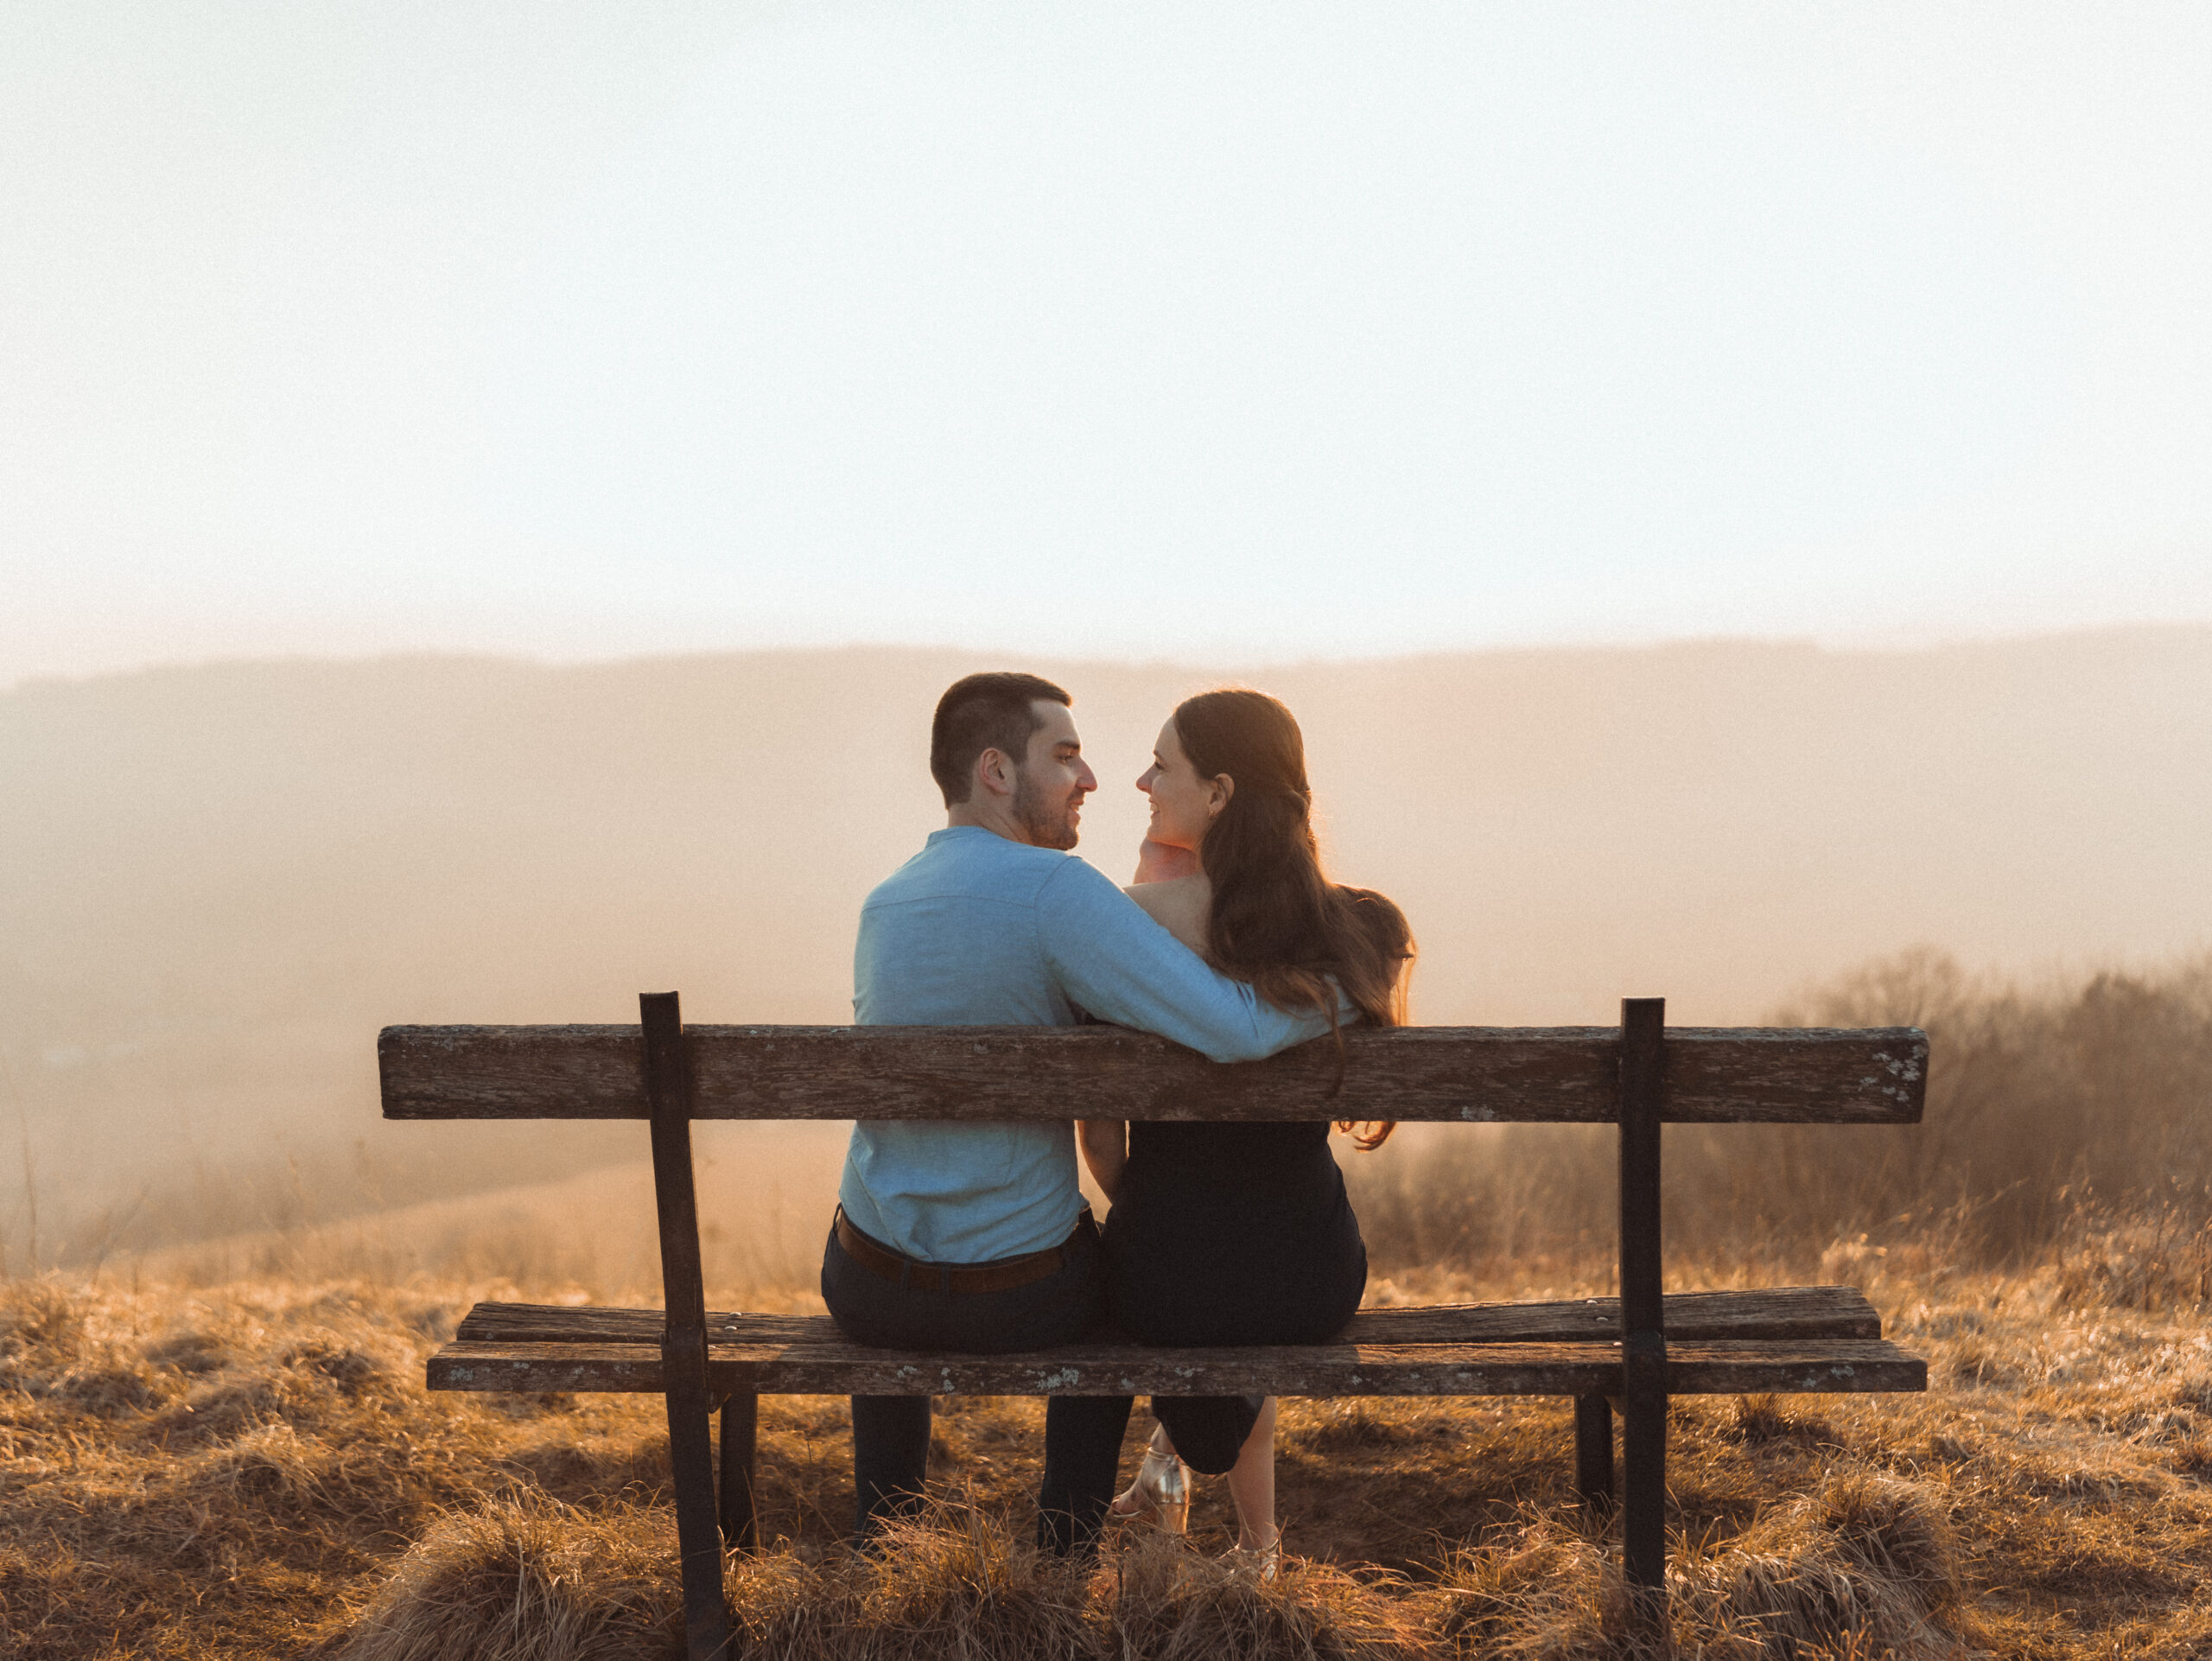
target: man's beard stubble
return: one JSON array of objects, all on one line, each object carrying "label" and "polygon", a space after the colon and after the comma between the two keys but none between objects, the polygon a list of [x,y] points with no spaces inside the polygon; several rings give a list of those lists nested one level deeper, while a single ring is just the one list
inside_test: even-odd
[{"label": "man's beard stubble", "polygon": [[1062,850],[1071,850],[1077,844],[1079,832],[1069,816],[1072,799],[1065,796],[1056,803],[1048,799],[1026,771],[1017,771],[1012,811],[1028,841],[1035,845]]}]

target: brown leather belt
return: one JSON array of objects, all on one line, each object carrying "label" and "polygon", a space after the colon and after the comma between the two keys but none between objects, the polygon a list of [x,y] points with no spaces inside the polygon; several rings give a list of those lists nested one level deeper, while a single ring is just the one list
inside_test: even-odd
[{"label": "brown leather belt", "polygon": [[[1057,1272],[1066,1262],[1066,1243],[1029,1254],[978,1264],[939,1264],[911,1258],[874,1239],[851,1225],[840,1206],[836,1213],[834,1230],[838,1244],[855,1262],[879,1276],[927,1291],[972,1294],[1001,1291],[1032,1283]],[[1096,1227],[1087,1204],[1068,1238]]]}]

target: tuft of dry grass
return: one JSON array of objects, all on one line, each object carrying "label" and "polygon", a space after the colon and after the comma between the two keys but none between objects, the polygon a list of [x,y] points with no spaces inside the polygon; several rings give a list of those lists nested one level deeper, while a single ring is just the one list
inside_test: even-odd
[{"label": "tuft of dry grass", "polygon": [[439,1518],[402,1559],[358,1619],[339,1651],[342,1661],[662,1661],[682,1648],[681,1601],[670,1584],[674,1531],[659,1512],[593,1514],[541,1497],[521,1501],[499,1500]]},{"label": "tuft of dry grass", "polygon": [[1719,1551],[1691,1566],[1681,1578],[1677,1645],[1700,1645],[1708,1654],[1750,1661],[1827,1651],[1891,1656],[1901,1661],[1935,1660],[1958,1653],[1960,1640],[1936,1620],[1955,1602],[1959,1585],[1955,1554],[1941,1496],[1920,1483],[1854,1470],[1827,1480],[1817,1491],[1767,1511]]},{"label": "tuft of dry grass", "polygon": [[1620,1600],[1618,1580],[1600,1544],[1577,1527],[1579,1519],[1557,1508],[1524,1506],[1511,1523],[1491,1528],[1482,1541],[1448,1550],[1434,1572],[1429,1624],[1443,1653],[1458,1658],[1496,1656],[1560,1661],[1606,1654],[1606,1616],[1617,1611]]},{"label": "tuft of dry grass", "polygon": [[1087,1657],[1094,1653],[1085,1573],[1037,1552],[1024,1534],[969,1500],[940,1499],[919,1514],[886,1528],[878,1552],[767,1555],[735,1562],[725,1584],[741,1654],[765,1661],[830,1661],[830,1658],[865,1657],[869,1661],[930,1661],[953,1654],[982,1661],[1014,1661],[1014,1658]]},{"label": "tuft of dry grass", "polygon": [[1135,1661],[1394,1661],[1431,1654],[1424,1609],[1394,1577],[1355,1575],[1334,1565],[1293,1557],[1273,1581],[1262,1578],[1247,1557],[1192,1552],[1174,1538],[1149,1534],[1127,1540],[1112,1564],[1113,1592],[1096,1655]]}]

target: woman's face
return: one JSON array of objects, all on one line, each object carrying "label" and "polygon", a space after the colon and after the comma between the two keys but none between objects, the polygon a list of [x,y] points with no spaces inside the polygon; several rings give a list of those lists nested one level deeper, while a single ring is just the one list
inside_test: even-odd
[{"label": "woman's face", "polygon": [[1234,782],[1225,775],[1211,780],[1201,777],[1182,748],[1172,719],[1162,726],[1154,747],[1153,763],[1136,782],[1151,799],[1148,839],[1170,846],[1197,850],[1211,822],[1230,799]]}]

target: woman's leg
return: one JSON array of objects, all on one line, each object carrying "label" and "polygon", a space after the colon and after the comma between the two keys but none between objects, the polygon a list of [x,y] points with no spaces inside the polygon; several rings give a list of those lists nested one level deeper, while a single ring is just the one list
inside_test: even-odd
[{"label": "woman's leg", "polygon": [[1247,1551],[1263,1554],[1276,1547],[1281,1535],[1274,1518],[1274,1435],[1277,1416],[1276,1398],[1268,1396],[1228,1476],[1228,1485],[1240,1519],[1239,1547]]},{"label": "woman's leg", "polygon": [[[1281,1536],[1274,1518],[1274,1435],[1277,1416],[1276,1397],[1262,1397],[1255,1417],[1227,1473],[1227,1481],[1240,1521],[1239,1548],[1264,1555],[1276,1547]],[[1173,1457],[1177,1451],[1167,1424],[1156,1422],[1148,1444],[1152,1453]],[[1112,1510],[1126,1516],[1143,1508],[1144,1501],[1135,1485],[1115,1500]],[[1193,1403],[1169,1397],[1170,1412],[1188,1412]],[[1198,1404],[1205,1407],[1224,1406],[1237,1397]]]}]

